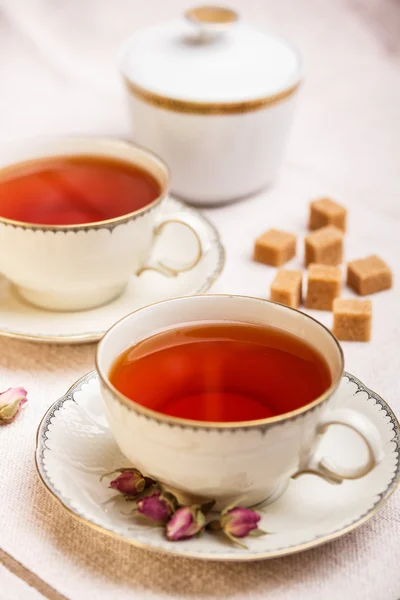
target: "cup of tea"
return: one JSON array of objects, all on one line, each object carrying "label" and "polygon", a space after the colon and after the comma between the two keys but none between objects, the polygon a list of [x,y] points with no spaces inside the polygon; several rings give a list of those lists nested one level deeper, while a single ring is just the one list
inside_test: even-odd
[{"label": "cup of tea", "polygon": [[[165,276],[172,276],[196,266],[202,255],[201,244],[192,215],[169,214],[167,221],[161,214],[162,204],[168,193],[170,180],[169,171],[165,163],[151,152],[130,143],[114,139],[82,137],[68,137],[33,141],[7,148],[6,157],[0,159],[0,272],[15,285],[19,295],[31,303],[51,310],[84,310],[107,303],[122,293],[131,275],[147,269],[157,270]],[[168,264],[168,257],[163,261],[150,261],[151,250],[157,236],[171,221],[189,229],[194,239],[196,250],[192,257],[183,257],[181,264]]]},{"label": "cup of tea", "polygon": [[[207,295],[175,299],[145,307],[127,316],[113,326],[99,342],[96,360],[108,421],[114,437],[122,452],[135,466],[190,502],[214,498],[219,508],[238,500],[248,506],[274,499],[284,490],[290,478],[303,473],[313,473],[332,483],[364,476],[381,460],[383,443],[374,425],[362,413],[338,407],[335,398],[344,368],[342,350],[336,338],[320,323],[302,312],[265,300],[240,296]],[[364,440],[369,454],[363,464],[333,464],[334,457],[319,457],[318,444],[328,427],[338,424],[350,428]]]}]

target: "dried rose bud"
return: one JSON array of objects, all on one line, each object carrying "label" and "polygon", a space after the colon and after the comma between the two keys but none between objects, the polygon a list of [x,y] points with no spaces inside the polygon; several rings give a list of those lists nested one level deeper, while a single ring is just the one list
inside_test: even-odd
[{"label": "dried rose bud", "polygon": [[124,469],[119,476],[110,482],[110,487],[118,491],[125,496],[134,497],[136,496],[144,490],[146,486],[146,482],[144,477],[141,472],[136,469],[132,468],[133,469]]},{"label": "dried rose bud", "polygon": [[137,511],[150,520],[157,523],[164,523],[168,521],[173,514],[176,504],[172,495],[166,493],[164,494],[158,491],[157,491],[152,494],[144,497],[137,501]]},{"label": "dried rose bud", "polygon": [[27,393],[25,389],[21,387],[10,388],[0,394],[0,424],[9,424],[17,417],[22,407],[27,401]]},{"label": "dried rose bud", "polygon": [[244,548],[248,547],[240,541],[239,538],[243,538],[249,535],[255,537],[261,536],[267,533],[257,527],[261,518],[259,514],[253,510],[246,508],[231,506],[221,512],[220,520],[214,520],[208,523],[207,529],[211,531],[221,531],[233,542]]},{"label": "dried rose bud", "polygon": [[247,536],[254,530],[258,529],[258,523],[261,518],[259,514],[253,510],[247,508],[235,507],[222,514],[221,521],[221,526],[224,532],[236,538],[242,538]]},{"label": "dried rose bud", "polygon": [[183,506],[176,511],[166,526],[166,536],[169,541],[176,541],[191,538],[202,531],[205,525],[205,517],[199,506],[196,505],[192,506]]}]

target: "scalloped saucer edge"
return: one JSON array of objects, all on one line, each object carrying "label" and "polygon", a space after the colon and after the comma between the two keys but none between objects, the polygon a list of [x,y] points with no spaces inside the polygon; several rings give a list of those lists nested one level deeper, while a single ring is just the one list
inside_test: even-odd
[{"label": "scalloped saucer edge", "polygon": [[[113,493],[100,479],[101,474],[127,464],[112,436],[107,424],[100,395],[97,373],[92,371],[80,379],[47,410],[38,428],[35,459],[39,477],[46,488],[61,505],[73,516],[96,530],[142,548],[179,556],[209,560],[232,561],[247,561],[272,558],[302,551],[331,541],[355,529],[367,521],[381,509],[400,482],[400,426],[395,414],[385,401],[352,375],[345,373],[339,389],[338,405],[358,409],[371,417],[385,442],[385,459],[370,474],[356,481],[347,481],[340,485],[332,485],[312,475],[306,475],[291,481],[282,495],[274,502],[259,509],[262,514],[261,528],[273,532],[265,537],[249,540],[249,550],[228,546],[221,538],[206,533],[199,538],[176,543],[168,542],[157,527],[136,523],[121,512],[121,505],[112,499]],[[338,426],[325,436],[323,443],[325,455],[339,447],[344,456],[353,455],[356,461],[365,449],[355,435]]]}]

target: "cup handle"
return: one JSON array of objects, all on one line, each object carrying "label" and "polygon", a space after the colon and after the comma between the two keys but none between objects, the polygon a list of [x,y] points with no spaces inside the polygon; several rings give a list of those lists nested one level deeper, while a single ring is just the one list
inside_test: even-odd
[{"label": "cup handle", "polygon": [[352,409],[337,409],[324,416],[318,426],[317,433],[323,435],[331,425],[342,425],[348,427],[359,435],[364,441],[368,450],[368,457],[364,463],[358,466],[354,467],[337,466],[326,457],[320,459],[315,456],[315,448],[313,452],[300,466],[300,469],[291,477],[295,478],[306,473],[318,475],[327,481],[334,484],[339,484],[346,480],[354,480],[363,477],[372,471],[374,467],[380,463],[384,456],[383,447],[383,443],[377,429],[366,416]]},{"label": "cup handle", "polygon": [[170,215],[168,219],[164,219],[156,225],[154,232],[154,243],[155,243],[166,227],[171,224],[178,224],[189,229],[194,237],[197,245],[196,254],[190,261],[177,265],[168,264],[162,260],[151,260],[137,271],[136,275],[138,276],[147,271],[155,271],[167,277],[175,277],[180,273],[186,272],[194,268],[200,261],[204,253],[200,237],[194,226],[197,220],[190,214],[183,214],[180,212],[175,216],[174,214]]}]

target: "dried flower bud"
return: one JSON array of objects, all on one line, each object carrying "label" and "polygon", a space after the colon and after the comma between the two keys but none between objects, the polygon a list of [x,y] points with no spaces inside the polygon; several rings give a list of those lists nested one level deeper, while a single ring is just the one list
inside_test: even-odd
[{"label": "dried flower bud", "polygon": [[205,525],[205,517],[199,506],[196,505],[192,506],[183,506],[176,511],[166,526],[166,536],[169,541],[176,541],[191,538],[202,531]]},{"label": "dried flower bud", "polygon": [[235,507],[222,514],[221,521],[221,526],[224,532],[236,538],[242,538],[248,536],[251,531],[258,529],[258,523],[261,518],[259,514],[253,510],[247,508]]},{"label": "dried flower bud", "polygon": [[18,415],[22,407],[27,401],[27,393],[25,389],[21,387],[10,388],[0,394],[0,425],[11,423]]},{"label": "dried flower bud", "polygon": [[136,469],[132,468],[133,469],[124,469],[119,476],[110,482],[110,487],[118,491],[125,496],[134,497],[136,496],[144,490],[146,486],[146,482],[144,477],[141,472]]},{"label": "dried flower bud", "polygon": [[211,531],[222,531],[234,543],[244,548],[248,548],[239,539],[250,535],[254,537],[262,536],[267,533],[257,527],[261,518],[259,514],[252,509],[230,506],[221,512],[221,516],[218,520],[214,520],[208,523],[207,529]]},{"label": "dried flower bud", "polygon": [[157,491],[152,494],[144,497],[137,501],[137,512],[156,523],[164,523],[168,521],[174,512],[176,504],[172,495]]}]

